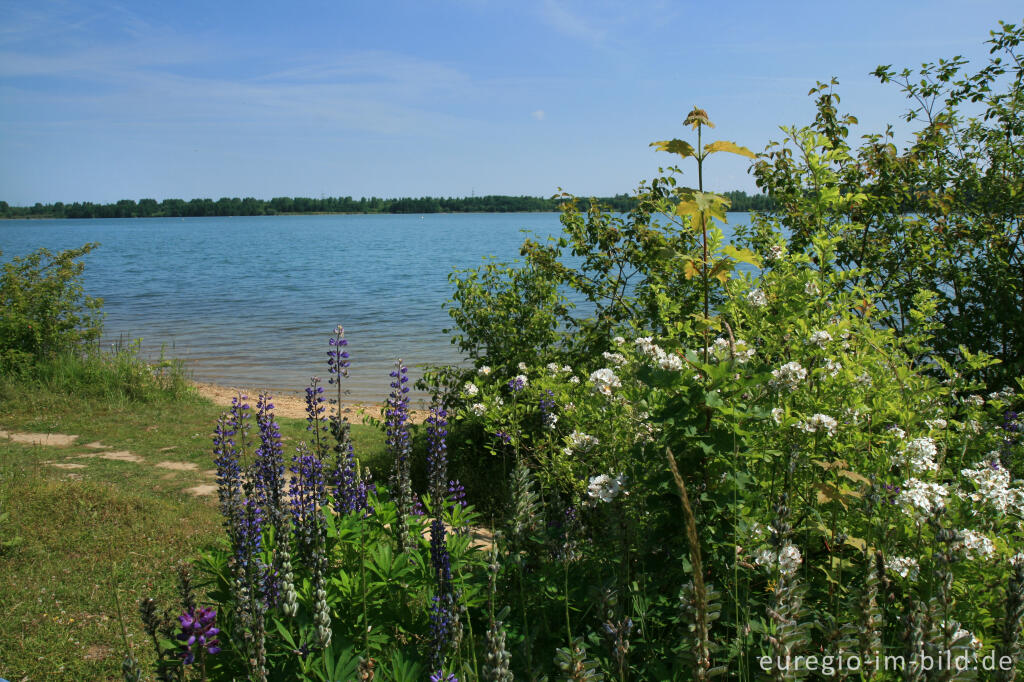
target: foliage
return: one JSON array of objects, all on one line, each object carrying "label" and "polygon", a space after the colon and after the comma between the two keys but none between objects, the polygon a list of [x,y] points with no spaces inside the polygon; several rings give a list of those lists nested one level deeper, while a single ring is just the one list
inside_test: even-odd
[{"label": "foliage", "polygon": [[[245,216],[313,213],[401,213],[523,212],[560,211],[563,205],[559,197],[548,198],[523,196],[487,195],[459,198],[445,197],[395,198],[363,197],[357,200],[350,197],[277,197],[267,200],[253,198],[223,197],[215,201],[211,199],[166,199],[160,202],[153,199],[123,200],[109,204],[96,204],[89,202],[42,204],[38,203],[31,207],[8,206],[6,202],[0,201],[0,218],[130,218],[165,217]],[[763,210],[771,206],[770,200],[762,195],[748,195],[740,190],[727,193],[736,211]],[[615,211],[629,211],[634,203],[626,193],[614,196],[581,200],[584,205],[600,205]]]},{"label": "foliage", "polygon": [[910,313],[916,293],[923,288],[936,293],[935,320],[943,325],[932,345],[948,363],[962,360],[960,347],[989,354],[1001,361],[981,372],[991,389],[999,389],[1024,370],[1024,223],[1024,186],[1020,183],[1024,173],[1024,56],[1019,49],[1024,28],[1003,23],[988,42],[992,56],[986,65],[972,72],[962,57],[925,64],[917,71],[881,66],[873,73],[884,83],[895,83],[911,102],[905,119],[918,127],[909,146],[898,150],[893,129],[865,136],[857,148],[849,138],[849,127],[857,118],[838,114],[839,98],[832,83],[820,83],[809,93],[816,96],[817,116],[811,127],[786,130],[786,141],[772,145],[754,167],[759,188],[773,198],[792,250],[803,250],[818,231],[837,237],[836,267],[856,273],[847,286],[870,286],[879,292],[879,306],[893,313],[884,322],[903,333],[913,322]]},{"label": "foliage", "polygon": [[3,264],[0,276],[0,366],[8,370],[23,367],[41,359],[54,357],[63,352],[74,351],[98,341],[102,327],[101,300],[84,295],[80,278],[85,265],[77,260],[96,248],[97,244],[87,244],[82,247],[54,254],[44,248]]}]

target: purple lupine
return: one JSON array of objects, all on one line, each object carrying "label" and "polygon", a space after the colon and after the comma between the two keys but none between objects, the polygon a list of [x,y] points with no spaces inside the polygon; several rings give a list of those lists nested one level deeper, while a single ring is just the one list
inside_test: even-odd
[{"label": "purple lupine", "polygon": [[447,411],[435,404],[431,408],[430,413],[426,420],[426,427],[428,444],[427,459],[428,484],[433,513],[436,517],[442,515],[443,501],[446,497],[447,475]]},{"label": "purple lupine", "polygon": [[176,637],[182,644],[182,650],[179,654],[183,660],[184,665],[191,665],[195,660],[197,652],[214,655],[220,651],[219,641],[217,637],[220,631],[214,625],[217,613],[215,609],[209,608],[202,608],[184,612],[178,619],[181,631]]},{"label": "purple lupine", "polygon": [[505,444],[511,443],[512,437],[506,432],[502,430],[497,430],[494,435],[499,439]]},{"label": "purple lupine", "polygon": [[447,490],[449,503],[453,506],[458,505],[463,508],[467,507],[465,486],[458,480],[449,480]]},{"label": "purple lupine", "polygon": [[270,395],[262,393],[257,397],[256,410],[256,421],[260,436],[260,444],[256,450],[253,471],[254,492],[257,500],[279,537],[283,537],[285,513],[285,469],[283,448],[280,429],[273,415],[274,406]]},{"label": "purple lupine", "polygon": [[548,428],[553,428],[558,419],[558,417],[555,411],[556,405],[554,398],[554,394],[552,390],[547,390],[544,397],[539,400],[539,408],[542,424]]},{"label": "purple lupine", "polygon": [[413,498],[411,485],[410,464],[411,445],[408,425],[409,413],[408,382],[407,369],[399,358],[390,374],[392,380],[390,384],[392,390],[388,397],[384,412],[387,448],[391,453],[394,461],[391,479],[391,493],[397,505],[397,527],[400,549],[404,551],[413,548],[413,541],[410,535],[406,518],[412,512]]},{"label": "purple lupine", "polygon": [[324,522],[323,509],[326,498],[326,491],[322,461],[318,457],[311,453],[305,443],[300,443],[297,454],[293,458],[290,470],[293,475],[289,490],[292,516],[295,530],[302,544],[307,549],[314,544]]},{"label": "purple lupine", "polygon": [[339,383],[341,378],[348,377],[348,369],[350,365],[349,358],[349,353],[342,349],[348,345],[348,341],[344,337],[344,328],[339,324],[334,331],[334,336],[328,342],[331,348],[327,353],[328,357],[328,364],[330,376],[329,380],[329,384],[334,384]]},{"label": "purple lupine", "polygon": [[435,518],[431,523],[430,536],[431,563],[434,574],[435,590],[430,611],[430,625],[432,636],[431,660],[434,667],[440,668],[443,664],[446,651],[455,639],[458,625],[457,600],[451,577],[450,555],[447,546],[444,521],[440,518]]},{"label": "purple lupine", "polygon": [[446,675],[443,669],[440,669],[430,675],[429,682],[459,682],[458,678],[456,677],[454,673],[449,673]]},{"label": "purple lupine", "polygon": [[527,378],[523,375],[518,375],[509,381],[508,384],[509,389],[514,393],[522,390],[526,386],[527,382]]},{"label": "purple lupine", "polygon": [[328,429],[328,424],[325,416],[326,410],[323,386],[319,377],[310,377],[310,384],[305,391],[307,430],[313,433],[312,443],[316,456],[323,458],[328,450],[325,435]]},{"label": "purple lupine", "polygon": [[249,410],[246,396],[240,396],[232,399],[232,407],[217,420],[213,437],[214,462],[217,469],[218,495],[222,514],[230,536],[235,537],[244,500],[242,459],[247,441]]}]

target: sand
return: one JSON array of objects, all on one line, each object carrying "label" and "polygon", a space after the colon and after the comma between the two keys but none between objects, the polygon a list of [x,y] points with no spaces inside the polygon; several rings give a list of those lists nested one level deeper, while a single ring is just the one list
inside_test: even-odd
[{"label": "sand", "polygon": [[[229,387],[206,383],[192,382],[200,395],[221,406],[230,406],[232,399],[240,394],[249,396],[249,405],[255,410],[255,401],[259,391],[255,389],[236,387]],[[306,415],[304,398],[297,395],[277,394],[272,397],[274,412],[277,416],[300,419],[304,419]],[[382,405],[370,403],[348,403],[342,405],[342,413],[351,423],[361,423],[364,416],[382,420]],[[425,410],[410,410],[410,422],[421,424],[428,414]],[[325,403],[329,415],[331,406]]]}]

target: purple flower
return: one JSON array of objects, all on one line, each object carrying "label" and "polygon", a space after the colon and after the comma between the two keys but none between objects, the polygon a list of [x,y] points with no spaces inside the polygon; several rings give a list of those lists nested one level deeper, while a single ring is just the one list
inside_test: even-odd
[{"label": "purple flower", "polygon": [[308,450],[303,443],[294,457],[290,469],[293,475],[290,486],[291,510],[295,528],[300,539],[307,548],[313,545],[319,535],[323,521],[323,506],[326,499],[326,492],[322,461]]},{"label": "purple flower", "polygon": [[431,407],[430,414],[426,420],[426,425],[428,445],[427,462],[429,491],[434,514],[440,516],[442,507],[442,501],[446,497],[447,465],[447,412],[436,404]]},{"label": "purple flower", "polygon": [[177,639],[182,642],[183,651],[179,654],[182,658],[184,665],[191,665],[194,661],[197,653],[204,652],[211,655],[217,654],[220,650],[218,638],[219,630],[214,624],[216,617],[216,610],[209,608],[202,608],[184,612],[178,619],[182,633],[177,635]]},{"label": "purple flower", "polygon": [[511,443],[512,437],[503,430],[497,430],[494,435],[498,438],[505,444]]},{"label": "purple flower", "polygon": [[438,670],[430,675],[429,682],[459,682],[458,678],[452,673],[448,673],[446,677],[443,668],[442,670]]},{"label": "purple flower", "polygon": [[348,352],[342,349],[349,343],[344,337],[344,328],[340,325],[335,328],[335,336],[328,340],[331,348],[327,353],[328,357],[328,365],[330,376],[329,381],[330,385],[339,382],[342,377],[348,377],[348,369],[350,365]]},{"label": "purple flower", "polygon": [[398,516],[396,526],[400,546],[403,551],[413,548],[414,544],[409,532],[406,517],[412,512],[413,500],[409,457],[411,453],[411,444],[408,425],[409,413],[408,383],[407,370],[400,359],[396,363],[396,369],[391,372],[391,390],[384,411],[384,418],[386,433],[386,445],[393,458],[393,466],[391,478],[391,493],[396,503]]},{"label": "purple flower", "polygon": [[269,394],[260,394],[257,399],[256,420],[260,435],[260,444],[256,451],[253,472],[254,494],[259,505],[264,511],[269,522],[275,527],[278,537],[283,537],[284,530],[285,498],[284,456],[280,430],[272,411],[274,407]]}]

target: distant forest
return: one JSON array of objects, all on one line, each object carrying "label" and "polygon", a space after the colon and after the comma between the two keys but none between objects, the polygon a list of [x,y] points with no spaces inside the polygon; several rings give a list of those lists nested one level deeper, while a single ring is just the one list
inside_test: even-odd
[{"label": "distant forest", "polygon": [[[293,214],[344,213],[359,214],[365,213],[418,214],[452,212],[539,212],[560,210],[563,199],[523,196],[489,195],[457,198],[381,198],[375,197],[355,199],[351,197],[279,197],[268,200],[248,198],[193,199],[189,201],[179,199],[166,199],[159,202],[154,199],[124,200],[109,204],[85,202],[44,204],[38,203],[30,207],[9,206],[7,202],[0,200],[0,218],[115,218],[249,216]],[[731,211],[751,211],[770,210],[773,206],[771,199],[763,195],[747,195],[743,190],[723,193],[732,201]],[[611,197],[596,198],[598,203],[610,210],[624,212],[633,208],[635,200],[631,195],[621,194]],[[576,200],[581,210],[587,210],[592,200],[580,197]]]}]

